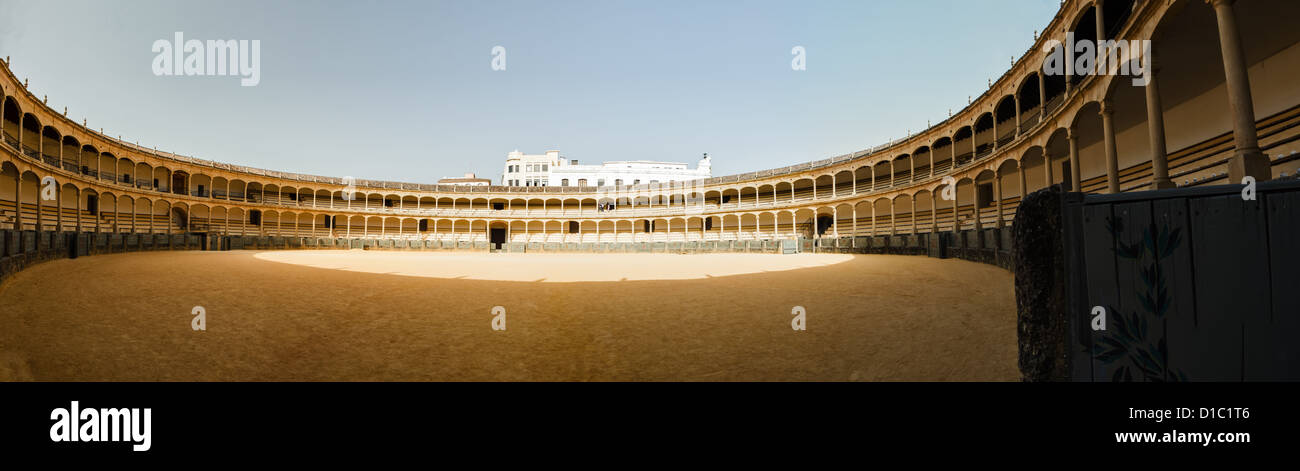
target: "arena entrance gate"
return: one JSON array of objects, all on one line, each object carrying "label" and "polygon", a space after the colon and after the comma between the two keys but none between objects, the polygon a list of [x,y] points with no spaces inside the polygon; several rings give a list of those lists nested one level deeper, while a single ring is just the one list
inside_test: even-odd
[{"label": "arena entrance gate", "polygon": [[503,226],[498,227],[489,227],[489,237],[490,249],[493,251],[499,251],[503,249],[507,238],[507,229]]}]

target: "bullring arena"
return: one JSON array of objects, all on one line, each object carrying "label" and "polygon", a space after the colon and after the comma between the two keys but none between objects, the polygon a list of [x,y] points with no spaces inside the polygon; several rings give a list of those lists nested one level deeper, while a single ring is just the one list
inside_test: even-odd
[{"label": "bullring arena", "polygon": [[[790,256],[737,254],[685,255],[620,254],[578,255],[523,254],[506,256],[562,268],[566,276],[590,275],[594,281],[527,280],[504,269],[421,274],[422,267],[503,257],[495,254],[334,251],[179,251],[119,254],[49,262],[23,271],[4,289],[8,302],[0,344],[5,345],[5,379],[69,380],[709,380],[1016,380],[1014,314],[1009,273],[989,265],[914,257],[825,254]],[[76,290],[51,305],[39,293],[59,285],[88,286],[103,278],[113,278],[116,289],[132,292],[183,291],[192,295],[123,297],[104,309],[110,293]],[[960,275],[965,281],[937,283],[918,290],[896,272],[928,276]],[[798,304],[808,311],[808,331],[793,332],[791,309]],[[207,311],[207,331],[192,332],[190,311],[197,304]],[[493,306],[506,308],[506,331],[492,331]],[[744,265],[747,274],[713,273],[723,263]],[[861,293],[825,297],[812,294],[827,290],[849,294],[862,284],[876,287]],[[955,309],[971,292],[982,294],[976,304]],[[601,265],[624,262],[632,269],[613,271]],[[628,281],[606,281],[610,272],[625,275]]]},{"label": "bullring arena", "polygon": [[[468,187],[358,180],[250,168],[149,149],[102,134],[49,107],[5,61],[0,166],[0,276],[0,380],[1017,380],[1012,228],[1022,196],[1053,185],[1087,193],[1113,193],[1284,178],[1300,170],[1300,32],[1286,22],[1300,15],[1297,1],[1066,1],[1029,50],[967,106],[923,131],[877,147],[791,166],[678,184],[616,187]],[[1068,34],[1077,39],[1151,39],[1156,66],[1146,87],[1115,75],[1045,75],[1043,46]],[[207,331],[192,331],[190,315],[200,305],[207,314]],[[804,309],[807,331],[790,329],[795,308]],[[506,312],[507,329],[490,328],[497,305]]]}]

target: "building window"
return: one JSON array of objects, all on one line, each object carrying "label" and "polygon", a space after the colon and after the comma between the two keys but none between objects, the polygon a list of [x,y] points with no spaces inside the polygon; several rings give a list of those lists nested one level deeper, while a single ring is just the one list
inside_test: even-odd
[{"label": "building window", "polygon": [[602,187],[605,186],[605,180],[603,179],[598,179],[597,184],[598,187]]},{"label": "building window", "polygon": [[561,182],[561,186],[569,186],[569,180],[567,179],[562,179]]},{"label": "building window", "polygon": [[587,186],[587,179],[578,179],[578,186],[583,187]]},{"label": "building window", "polygon": [[621,179],[616,179],[615,181],[615,185],[618,186],[622,186],[623,184],[623,180]]},{"label": "building window", "polygon": [[542,164],[541,169],[541,171],[545,172],[548,171],[548,164]]}]

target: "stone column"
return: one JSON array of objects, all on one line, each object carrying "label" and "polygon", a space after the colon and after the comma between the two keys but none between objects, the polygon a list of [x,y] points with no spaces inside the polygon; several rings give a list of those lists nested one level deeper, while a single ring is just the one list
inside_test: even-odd
[{"label": "stone column", "polygon": [[991,112],[992,120],[992,139],[991,144],[994,151],[997,151],[999,147],[998,118],[996,113],[997,109],[995,104],[995,106],[992,114]]},{"label": "stone column", "polygon": [[1038,122],[1043,122],[1046,117],[1046,100],[1047,102],[1045,91],[1045,77],[1041,71],[1038,74],[1039,95],[1040,101]]},{"label": "stone column", "polygon": [[1018,162],[1018,176],[1020,188],[1020,200],[1022,204],[1028,193],[1027,185],[1027,181],[1026,174],[1023,161]]},{"label": "stone column", "polygon": [[1022,134],[1022,123],[1021,108],[1019,104],[1019,91],[1016,90],[1013,96],[1013,105],[1015,108],[1015,126],[1013,135],[1017,137]]},{"label": "stone column", "polygon": [[955,136],[955,132],[950,138],[950,152],[951,162],[949,172],[956,168],[956,153]]},{"label": "stone column", "polygon": [[1169,178],[1168,171],[1166,137],[1163,118],[1163,109],[1157,85],[1156,76],[1159,70],[1154,68],[1154,57],[1148,57],[1148,65],[1145,90],[1147,109],[1147,113],[1152,157],[1153,179],[1149,189],[1156,190],[1166,188],[1172,188],[1176,186]]},{"label": "stone column", "polygon": [[1105,68],[1110,68],[1108,51],[1102,48],[1101,42],[1107,40],[1105,28],[1104,0],[1094,0],[1095,26],[1096,35],[1098,43],[1096,52],[1098,59],[1094,65],[1095,67],[1094,71],[1096,75],[1102,75],[1106,73]]},{"label": "stone column", "polygon": [[[15,221],[14,228],[19,234],[17,238],[18,244],[21,250],[22,237],[21,232],[23,229],[24,220],[22,206],[22,175],[23,171],[20,169],[16,171],[15,178]],[[20,128],[19,132],[20,136],[22,131]]]},{"label": "stone column", "polygon": [[876,221],[875,204],[875,200],[872,200],[871,203],[872,212],[871,213],[871,217],[870,236],[874,237],[876,234]]},{"label": "stone column", "polygon": [[1094,0],[1094,6],[1096,34],[1098,41],[1106,40],[1105,22],[1104,11],[1104,0]]},{"label": "stone column", "polygon": [[[62,195],[62,185],[57,183],[55,195],[56,203],[56,219],[55,224],[57,232],[63,232]],[[61,145],[58,149],[62,149]],[[60,164],[61,162],[61,156],[60,158]]]},{"label": "stone column", "polygon": [[997,228],[1001,230],[1004,226],[1003,197],[1001,178],[999,173],[995,172],[994,186],[996,203],[997,219]]},{"label": "stone column", "polygon": [[[838,230],[838,206],[832,208],[833,210],[832,233],[833,237],[837,238],[839,237]],[[759,222],[756,215],[756,227],[755,231],[757,234],[758,230]]]},{"label": "stone column", "polygon": [[1071,177],[1072,191],[1077,192],[1082,192],[1081,183],[1081,172],[1078,148],[1078,136],[1072,127],[1067,129],[1067,139],[1069,146],[1069,158],[1071,166]]},{"label": "stone column", "polygon": [[1045,174],[1045,187],[1049,187],[1053,184],[1054,176],[1050,152],[1045,145],[1042,152],[1044,158]]},{"label": "stone column", "polygon": [[917,220],[916,211],[916,198],[913,194],[910,199],[910,217],[911,235],[917,235],[916,218]]},{"label": "stone column", "polygon": [[82,193],[80,188],[74,188],[74,196],[76,200],[76,205],[75,203],[77,217],[75,227],[77,233],[83,232],[83,223],[82,219],[81,210]]},{"label": "stone column", "polygon": [[939,199],[935,197],[934,191],[931,191],[930,195],[931,197],[931,227],[930,234],[937,234],[939,231],[937,217],[937,204]]},{"label": "stone column", "polygon": [[[35,230],[39,232],[44,230],[43,223],[44,219],[41,189],[41,184],[38,177],[35,194],[36,220]],[[17,204],[16,207],[21,212],[21,204]]]},{"label": "stone column", "polygon": [[897,215],[895,205],[895,200],[892,198],[890,198],[890,230],[889,234],[892,236],[896,234],[897,222]]},{"label": "stone column", "polygon": [[1104,145],[1106,156],[1108,187],[1110,193],[1120,193],[1120,186],[1118,172],[1117,152],[1113,121],[1113,104],[1108,100],[1104,100],[1101,104],[1101,110],[1100,112],[1102,119],[1104,139]]},{"label": "stone column", "polygon": [[953,208],[954,222],[952,231],[955,238],[960,234],[959,213],[959,209],[958,205],[959,199],[959,194],[960,185],[959,187],[959,181],[953,184]]},{"label": "stone column", "polygon": [[1247,176],[1253,177],[1258,181],[1271,180],[1271,165],[1259,147],[1251,92],[1248,74],[1233,7],[1235,0],[1207,0],[1215,9],[1225,72],[1226,84],[1232,116],[1235,152],[1229,161],[1229,178],[1232,183],[1237,183]]}]

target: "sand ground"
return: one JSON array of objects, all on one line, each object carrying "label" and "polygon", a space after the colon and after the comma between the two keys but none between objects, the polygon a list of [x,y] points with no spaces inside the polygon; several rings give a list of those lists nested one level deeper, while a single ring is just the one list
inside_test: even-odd
[{"label": "sand ground", "polygon": [[[0,288],[0,380],[297,380],[636,380],[793,380],[866,381],[889,380],[1017,380],[1013,277],[1002,269],[970,262],[902,256],[860,255],[467,254],[348,251],[137,252],[48,262],[22,271]],[[805,307],[808,330],[797,333],[790,328],[793,306]],[[207,331],[190,329],[194,306],[206,309]],[[506,308],[506,331],[491,330],[494,305]]]}]

